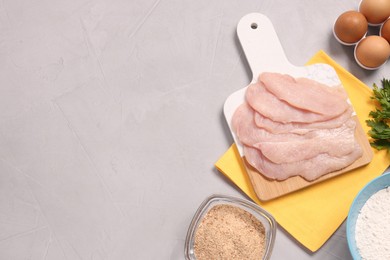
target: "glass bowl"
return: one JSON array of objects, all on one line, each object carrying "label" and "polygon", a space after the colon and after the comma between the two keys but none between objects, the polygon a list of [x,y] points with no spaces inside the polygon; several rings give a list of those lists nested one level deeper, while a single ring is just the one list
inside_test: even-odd
[{"label": "glass bowl", "polygon": [[369,198],[374,194],[380,190],[384,189],[390,186],[390,173],[385,173],[369,182],[357,195],[354,200],[350,208],[347,219],[346,230],[347,240],[350,251],[352,256],[354,260],[358,260],[362,259],[356,244],[355,235],[355,228],[357,219],[361,209]]},{"label": "glass bowl", "polygon": [[276,232],[276,222],[271,214],[264,210],[254,203],[249,201],[236,198],[224,195],[212,195],[205,200],[200,206],[194,216],[190,224],[187,234],[185,244],[185,258],[188,260],[195,260],[196,258],[194,250],[195,235],[199,226],[203,219],[206,215],[214,206],[221,205],[229,205],[237,207],[242,209],[248,212],[253,215],[256,219],[260,221],[264,227],[265,231],[265,245],[263,257],[262,259],[269,259],[273,248]]}]

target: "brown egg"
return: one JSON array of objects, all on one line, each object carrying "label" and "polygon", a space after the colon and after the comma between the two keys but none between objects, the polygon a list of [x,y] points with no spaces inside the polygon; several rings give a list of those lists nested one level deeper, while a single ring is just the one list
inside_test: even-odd
[{"label": "brown egg", "polygon": [[384,24],[381,26],[380,35],[384,38],[390,43],[390,19],[386,20]]},{"label": "brown egg", "polygon": [[341,14],[337,19],[334,25],[334,34],[341,42],[349,44],[355,43],[359,41],[367,32],[368,24],[365,16],[360,13],[356,11],[348,11]]},{"label": "brown egg", "polygon": [[359,11],[366,17],[367,21],[371,24],[380,24],[384,22],[390,15],[390,1],[388,0],[362,0],[359,7]]},{"label": "brown egg", "polygon": [[371,35],[361,40],[355,48],[355,57],[358,63],[369,69],[374,69],[380,66],[386,62],[390,55],[390,46],[388,42],[383,38],[379,36],[375,35]]}]

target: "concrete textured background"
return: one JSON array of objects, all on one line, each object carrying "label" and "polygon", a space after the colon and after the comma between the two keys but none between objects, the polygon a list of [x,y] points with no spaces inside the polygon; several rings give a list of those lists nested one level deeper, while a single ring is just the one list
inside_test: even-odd
[{"label": "concrete textured background", "polygon": [[[344,11],[356,9],[358,1],[259,0],[253,1],[215,0],[211,1],[165,0],[128,1],[124,0],[67,0],[0,0],[0,259],[183,259],[184,241],[188,226],[199,204],[210,194],[220,193],[245,198],[243,194],[214,168],[214,163],[233,142],[222,113],[223,103],[229,94],[247,85],[252,76],[235,34],[237,22],[247,13],[260,12],[268,16],[273,23],[288,58],[293,64],[302,65],[316,52],[321,49],[369,86],[390,74],[390,64],[374,72],[364,71],[353,61],[353,48],[341,46],[332,36],[333,21]],[[343,225],[319,251],[313,254],[300,247],[296,241],[279,228],[272,259],[350,259]]]}]

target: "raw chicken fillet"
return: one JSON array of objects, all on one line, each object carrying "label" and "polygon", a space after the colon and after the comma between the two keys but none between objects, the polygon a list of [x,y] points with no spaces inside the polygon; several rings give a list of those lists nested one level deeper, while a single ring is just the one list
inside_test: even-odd
[{"label": "raw chicken fillet", "polygon": [[238,139],[244,147],[244,155],[248,163],[258,171],[269,179],[284,180],[293,176],[300,176],[311,182],[324,175],[344,168],[350,165],[362,156],[363,152],[355,137],[356,121],[352,118],[353,109],[348,101],[348,97],[342,86],[328,86],[307,78],[294,78],[286,74],[272,73],[267,72],[260,74],[257,82],[248,86],[245,96],[246,100],[236,110],[232,119],[232,128]]}]

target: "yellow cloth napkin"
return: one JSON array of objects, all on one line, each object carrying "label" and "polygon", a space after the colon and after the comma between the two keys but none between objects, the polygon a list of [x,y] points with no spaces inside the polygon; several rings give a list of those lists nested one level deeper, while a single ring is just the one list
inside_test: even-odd
[{"label": "yellow cloth napkin", "polygon": [[[233,144],[223,156],[216,162],[215,167],[234,183],[255,202],[272,214],[280,226],[282,227],[304,246],[313,252],[317,250],[323,245],[342,223],[346,219],[351,203],[359,191],[363,188],[365,184],[385,171],[389,164],[390,160],[385,151],[378,151],[374,150],[374,157],[370,164],[339,176],[267,202],[262,202],[258,200],[252,187],[249,178],[246,174],[245,169],[235,144]],[[319,51],[310,60],[307,64],[322,63],[326,63],[334,67],[342,83],[349,95],[349,97],[358,116],[361,124],[366,133],[369,129],[365,122],[369,113],[374,107],[370,97],[373,91],[334,61],[323,51]]]}]

